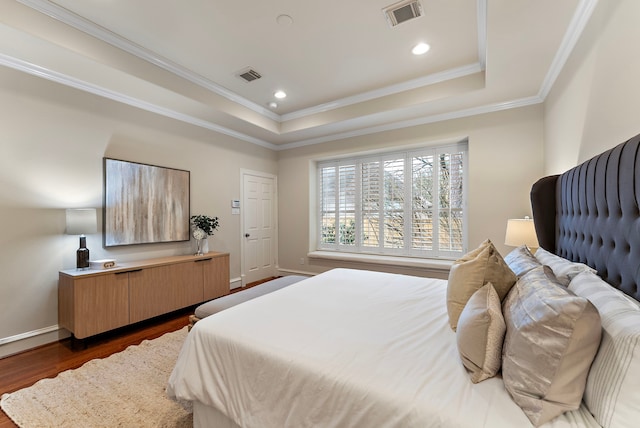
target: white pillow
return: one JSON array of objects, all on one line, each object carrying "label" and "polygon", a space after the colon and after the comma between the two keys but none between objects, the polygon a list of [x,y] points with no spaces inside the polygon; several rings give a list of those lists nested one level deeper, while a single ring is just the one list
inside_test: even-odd
[{"label": "white pillow", "polygon": [[585,403],[599,424],[605,428],[624,428],[638,425],[640,417],[640,306],[618,290],[608,284],[592,272],[582,272],[573,278],[568,288],[575,293],[590,300],[599,311],[603,329],[601,343],[588,375],[584,398]]},{"label": "white pillow", "polygon": [[567,286],[573,277],[584,271],[588,271],[596,273],[596,270],[583,263],[573,262],[564,258],[549,252],[542,248],[537,248],[539,249],[535,252],[535,256],[541,264],[549,266],[560,283]]}]

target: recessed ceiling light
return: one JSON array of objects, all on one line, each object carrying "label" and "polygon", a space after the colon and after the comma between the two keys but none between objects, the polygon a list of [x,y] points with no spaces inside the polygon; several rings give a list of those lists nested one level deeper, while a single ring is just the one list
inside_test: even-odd
[{"label": "recessed ceiling light", "polygon": [[285,98],[288,95],[284,92],[285,91],[279,90],[275,92],[274,95],[276,98],[281,99]]},{"label": "recessed ceiling light", "polygon": [[279,105],[275,102],[271,102],[267,105],[272,109],[276,109],[278,106]]},{"label": "recessed ceiling light", "polygon": [[415,55],[420,55],[424,54],[430,50],[430,46],[426,43],[418,43],[417,45],[413,47],[412,52]]},{"label": "recessed ceiling light", "polygon": [[278,24],[284,27],[290,26],[294,22],[292,17],[288,15],[284,14],[282,14],[277,16],[276,21]]}]

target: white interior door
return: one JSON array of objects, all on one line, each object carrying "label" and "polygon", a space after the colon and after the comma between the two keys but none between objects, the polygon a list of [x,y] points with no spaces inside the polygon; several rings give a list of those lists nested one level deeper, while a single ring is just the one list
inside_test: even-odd
[{"label": "white interior door", "polygon": [[276,258],[276,204],[275,177],[248,172],[243,172],[243,218],[243,265],[242,286],[268,277],[275,276]]}]

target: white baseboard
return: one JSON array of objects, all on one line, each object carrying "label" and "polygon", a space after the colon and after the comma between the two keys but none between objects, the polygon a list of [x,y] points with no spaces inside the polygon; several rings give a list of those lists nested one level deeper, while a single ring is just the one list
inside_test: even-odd
[{"label": "white baseboard", "polygon": [[310,272],[298,270],[286,269],[278,268],[278,271],[280,275],[284,276],[287,274],[291,274],[309,276],[314,276],[318,274],[315,272]]},{"label": "white baseboard", "polygon": [[70,336],[69,332],[56,325],[51,326],[3,338],[0,338],[0,358],[6,357],[12,355],[40,346],[55,342]]},{"label": "white baseboard", "polygon": [[234,278],[230,280],[230,289],[241,288],[242,286],[242,278]]}]

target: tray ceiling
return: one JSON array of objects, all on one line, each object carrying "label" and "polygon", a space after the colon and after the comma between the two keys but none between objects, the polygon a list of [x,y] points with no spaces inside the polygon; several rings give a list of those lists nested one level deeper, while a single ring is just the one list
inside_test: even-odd
[{"label": "tray ceiling", "polygon": [[[274,149],[319,143],[349,136],[542,102],[588,19],[597,0],[420,0],[424,15],[391,28],[382,11],[394,1],[368,0],[302,2],[290,0],[228,2],[217,0],[192,0],[188,2],[160,2],[149,0],[76,1],[72,0],[2,0],[4,13],[0,20],[0,64]],[[418,42],[428,42],[430,49],[425,55],[412,55],[411,48]],[[251,67],[261,77],[248,83],[237,75]],[[274,91],[286,90],[287,98],[274,99]]]}]

